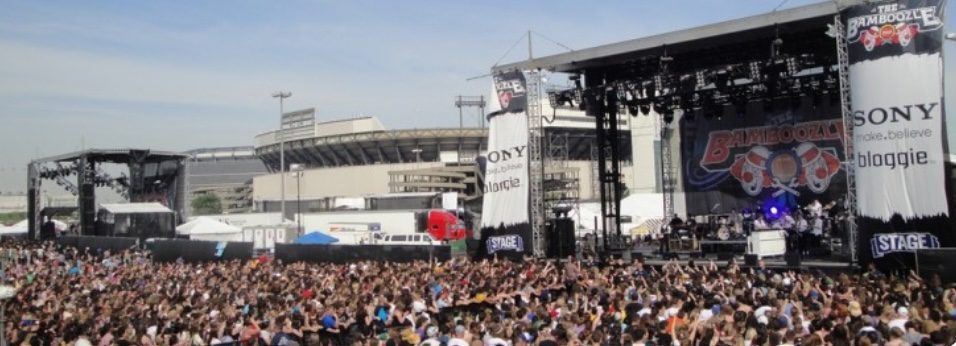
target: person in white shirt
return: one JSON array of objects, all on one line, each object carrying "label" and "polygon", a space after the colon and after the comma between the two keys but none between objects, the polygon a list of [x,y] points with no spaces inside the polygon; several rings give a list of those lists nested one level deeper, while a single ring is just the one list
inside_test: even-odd
[{"label": "person in white shirt", "polygon": [[806,220],[800,212],[796,212],[796,220],[795,229],[798,236],[800,250],[802,255],[808,255],[809,253],[810,244],[812,243],[810,229],[808,221]]},{"label": "person in white shirt", "polygon": [[814,199],[806,208],[810,214],[810,216],[814,218],[822,215],[822,205],[820,201],[816,199]]},{"label": "person in white shirt", "polygon": [[814,218],[811,230],[812,238],[811,247],[819,247],[822,240],[823,235],[824,223],[824,218],[821,216],[817,216],[819,217]]},{"label": "person in white shirt", "polygon": [[759,231],[760,230],[765,230],[770,229],[770,228],[769,224],[765,220],[763,215],[758,214],[756,220],[754,220],[754,229]]}]

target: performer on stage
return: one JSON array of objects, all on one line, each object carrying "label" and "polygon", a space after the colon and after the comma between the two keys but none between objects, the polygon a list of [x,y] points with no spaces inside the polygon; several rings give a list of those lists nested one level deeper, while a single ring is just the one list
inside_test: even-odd
[{"label": "performer on stage", "polygon": [[777,219],[774,223],[774,227],[785,231],[786,236],[787,240],[787,250],[798,250],[799,241],[798,236],[795,231],[795,226],[796,222],[793,217],[789,213],[784,213],[784,215]]},{"label": "performer on stage", "polygon": [[802,255],[809,255],[809,251],[812,237],[810,231],[810,227],[809,223],[805,217],[799,212],[795,212],[796,216],[796,224],[795,226],[799,244],[799,250]]},{"label": "performer on stage", "polygon": [[743,229],[743,216],[734,208],[732,208],[728,220],[728,226],[732,229],[735,234],[741,234]]},{"label": "performer on stage", "polygon": [[813,248],[817,248],[820,246],[823,235],[824,229],[824,219],[822,215],[813,219],[813,223],[811,232],[812,234],[812,239],[811,243]]},{"label": "performer on stage", "polygon": [[822,215],[823,209],[823,207],[821,203],[818,199],[814,199],[806,208],[809,213],[811,218],[814,218],[818,216]]},{"label": "performer on stage", "polygon": [[750,208],[744,208],[742,214],[742,224],[745,237],[749,237],[755,229],[755,225],[754,214]]},{"label": "performer on stage", "polygon": [[763,215],[758,213],[756,218],[753,223],[754,223],[754,229],[759,231],[760,230],[766,230],[771,228],[769,224],[765,220]]}]

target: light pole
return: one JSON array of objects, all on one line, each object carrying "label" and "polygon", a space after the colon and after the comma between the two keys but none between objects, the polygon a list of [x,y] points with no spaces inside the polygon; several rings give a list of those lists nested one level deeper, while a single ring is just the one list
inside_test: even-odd
[{"label": "light pole", "polygon": [[7,285],[0,285],[0,346],[7,346],[8,344],[6,337],[4,334],[6,325],[5,312],[5,306],[7,301],[12,298],[16,295],[16,290],[14,287]]},{"label": "light pole", "polygon": [[290,164],[290,171],[295,172],[296,180],[296,190],[297,194],[296,207],[296,218],[299,236],[305,232],[302,228],[301,213],[301,205],[300,184],[300,180],[304,169],[304,165],[300,164]]},{"label": "light pole", "polygon": [[280,182],[281,196],[280,207],[282,220],[285,220],[286,215],[285,212],[285,166],[284,154],[285,132],[283,118],[284,113],[283,109],[284,103],[284,99],[291,97],[291,92],[280,92],[273,93],[272,97],[280,99],[280,126],[278,133],[280,144]]}]

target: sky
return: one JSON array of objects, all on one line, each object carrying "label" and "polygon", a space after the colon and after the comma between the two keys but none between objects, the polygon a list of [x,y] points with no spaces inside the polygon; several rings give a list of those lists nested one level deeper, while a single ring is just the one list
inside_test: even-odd
[{"label": "sky", "polygon": [[[599,6],[575,1],[512,2],[508,1],[457,2],[432,0],[380,1],[168,1],[146,2],[116,1],[0,1],[0,86],[0,194],[25,190],[25,166],[30,159],[87,148],[133,147],[160,150],[185,150],[203,147],[252,145],[256,134],[278,127],[278,101],[269,95],[278,90],[292,91],[285,110],[315,107],[318,121],[374,114],[389,128],[458,126],[458,112],[453,103],[456,95],[483,95],[489,90],[489,79],[466,80],[470,77],[486,74],[492,65],[526,59],[527,50],[523,45],[508,51],[529,28],[574,50],[769,12],[781,3],[777,0],[601,1]],[[534,43],[536,57],[563,52],[564,48],[540,38]],[[787,0],[781,8],[806,5],[817,1]],[[476,112],[466,120],[466,125],[477,125]]]}]

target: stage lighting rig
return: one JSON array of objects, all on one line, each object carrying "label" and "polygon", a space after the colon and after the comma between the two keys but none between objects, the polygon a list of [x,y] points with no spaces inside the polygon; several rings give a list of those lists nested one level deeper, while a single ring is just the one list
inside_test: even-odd
[{"label": "stage lighting rig", "polygon": [[644,99],[639,102],[638,107],[641,113],[642,114],[646,116],[650,114],[651,108],[651,101]]}]

